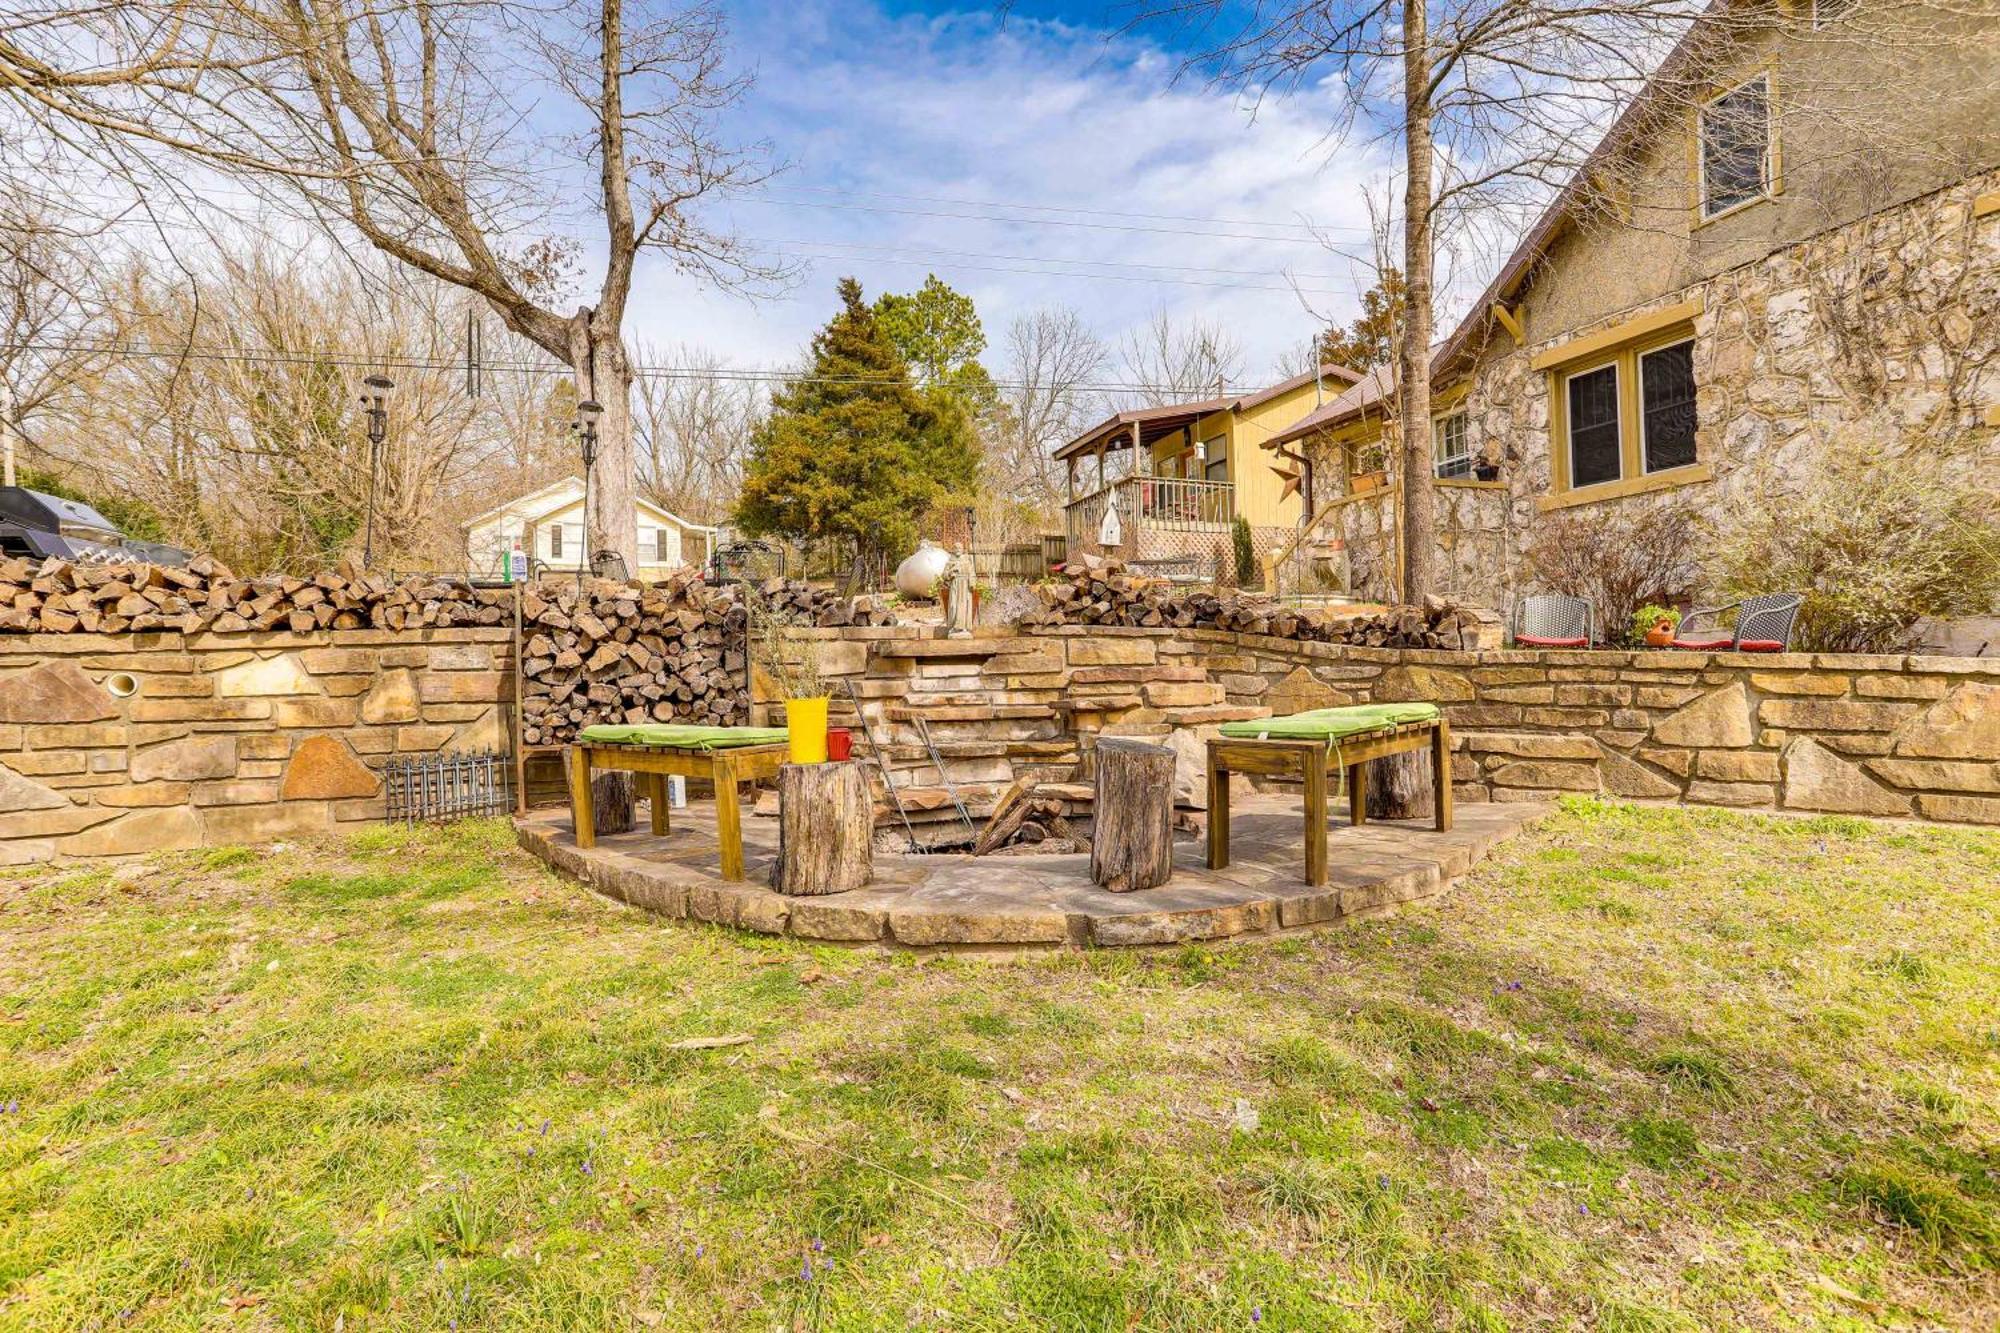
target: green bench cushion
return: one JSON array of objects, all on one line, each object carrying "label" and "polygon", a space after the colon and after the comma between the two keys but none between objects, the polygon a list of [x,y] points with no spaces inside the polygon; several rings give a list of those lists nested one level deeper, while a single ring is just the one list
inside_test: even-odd
[{"label": "green bench cushion", "polygon": [[1281,717],[1224,723],[1219,730],[1222,735],[1234,739],[1283,739],[1337,741],[1410,723],[1437,721],[1441,715],[1436,704],[1417,702],[1392,702],[1319,709]]},{"label": "green bench cushion", "polygon": [[789,739],[786,728],[733,727],[671,724],[600,724],[586,727],[579,734],[579,740],[588,743],[641,745],[664,748],[709,750],[781,743]]}]

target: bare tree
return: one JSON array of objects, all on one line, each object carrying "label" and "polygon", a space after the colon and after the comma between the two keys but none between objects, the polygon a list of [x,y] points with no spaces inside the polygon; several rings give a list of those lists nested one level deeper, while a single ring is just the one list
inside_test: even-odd
[{"label": "bare tree", "polygon": [[[666,252],[680,269],[723,284],[750,284],[775,276],[726,234],[706,228],[696,214],[706,196],[765,178],[764,153],[726,145],[717,122],[748,85],[725,66],[726,23],[714,3],[675,8],[614,0],[553,0],[542,6],[499,0],[406,0],[385,6],[366,0],[111,0],[98,6],[18,12],[0,28],[0,91],[66,145],[142,155],[187,155],[431,277],[474,293],[516,334],[573,368],[580,392],[604,406],[591,545],[636,558],[631,364],[621,334],[639,253]],[[579,248],[559,241],[512,241],[581,211],[601,222],[602,270],[591,303],[560,309]],[[107,62],[88,53],[130,51]]]},{"label": "bare tree", "polygon": [[1036,524],[1051,521],[1065,502],[1063,469],[1054,462],[1053,450],[1081,430],[1104,408],[1101,395],[1086,386],[1103,371],[1109,356],[1103,343],[1073,308],[1048,308],[1021,315],[1009,325],[1004,339],[1011,372],[1002,393],[1002,414],[995,430],[995,446],[986,452],[987,492],[1011,498]]},{"label": "bare tree", "polygon": [[750,437],[769,406],[764,388],[754,381],[729,375],[726,362],[710,350],[682,347],[661,355],[641,347],[641,360],[650,367],[638,381],[635,410],[642,491],[675,514],[706,525],[721,522],[735,506]]},{"label": "bare tree", "polygon": [[[109,276],[104,299],[117,301],[124,325],[118,345],[99,344],[85,389],[40,422],[33,441],[34,460],[86,489],[130,496],[157,514],[170,539],[212,551],[247,569],[281,568],[304,572],[362,550],[370,501],[375,507],[375,550],[391,564],[456,567],[462,555],[457,523],[514,481],[502,415],[491,397],[471,400],[451,363],[468,296],[375,257],[369,273],[267,244],[214,255],[188,281],[182,272],[141,259]],[[381,464],[371,486],[368,446],[351,411],[349,379],[357,361],[390,369],[397,383]]]},{"label": "bare tree", "polygon": [[7,414],[7,424],[32,442],[44,421],[56,419],[75,404],[105,361],[97,346],[119,335],[120,313],[96,277],[95,248],[102,240],[90,230],[61,215],[46,201],[23,189],[0,190],[0,413]]},{"label": "bare tree", "polygon": [[1125,376],[1139,388],[1139,396],[1150,405],[1217,397],[1226,392],[1227,384],[1242,379],[1244,358],[1240,342],[1224,327],[1196,317],[1178,318],[1163,309],[1155,312],[1141,328],[1127,332],[1119,347]]}]

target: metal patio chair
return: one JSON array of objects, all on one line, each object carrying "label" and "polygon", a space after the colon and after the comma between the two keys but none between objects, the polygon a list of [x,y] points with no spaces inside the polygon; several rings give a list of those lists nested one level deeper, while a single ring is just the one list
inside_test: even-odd
[{"label": "metal patio chair", "polygon": [[[1713,608],[1695,608],[1682,621],[1670,648],[1688,651],[1782,652],[1787,650],[1803,597],[1798,594],[1784,593],[1748,596],[1735,603]],[[1720,617],[1732,610],[1737,612],[1734,631],[1721,628]],[[1711,628],[1702,630],[1691,628],[1704,617],[1714,622]]]},{"label": "metal patio chair", "polygon": [[1523,597],[1516,605],[1514,640],[1517,645],[1546,648],[1586,648],[1594,641],[1595,609],[1588,599],[1564,595],[1543,594]]}]

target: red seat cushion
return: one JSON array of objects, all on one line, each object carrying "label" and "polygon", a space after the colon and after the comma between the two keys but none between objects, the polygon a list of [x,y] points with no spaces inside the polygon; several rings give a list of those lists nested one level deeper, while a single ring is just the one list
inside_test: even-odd
[{"label": "red seat cushion", "polygon": [[1526,635],[1515,635],[1515,643],[1543,647],[1572,648],[1588,647],[1588,640],[1582,637],[1572,638],[1556,638]]},{"label": "red seat cushion", "polygon": [[1765,640],[1744,640],[1736,644],[1737,650],[1748,652],[1782,652],[1785,646],[1781,641]]},{"label": "red seat cushion", "polygon": [[1733,645],[1733,639],[1727,637],[1713,640],[1695,640],[1673,639],[1669,646],[1675,649],[1693,651],[1706,651],[1729,650]]}]

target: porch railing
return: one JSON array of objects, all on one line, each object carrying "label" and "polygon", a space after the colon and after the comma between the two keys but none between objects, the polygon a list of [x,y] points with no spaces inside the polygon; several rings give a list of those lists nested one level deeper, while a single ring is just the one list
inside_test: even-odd
[{"label": "porch railing", "polygon": [[1107,503],[1117,503],[1121,528],[1135,533],[1142,529],[1199,531],[1229,527],[1235,517],[1232,483],[1161,477],[1127,477],[1065,506],[1066,533],[1072,550],[1096,543]]}]

